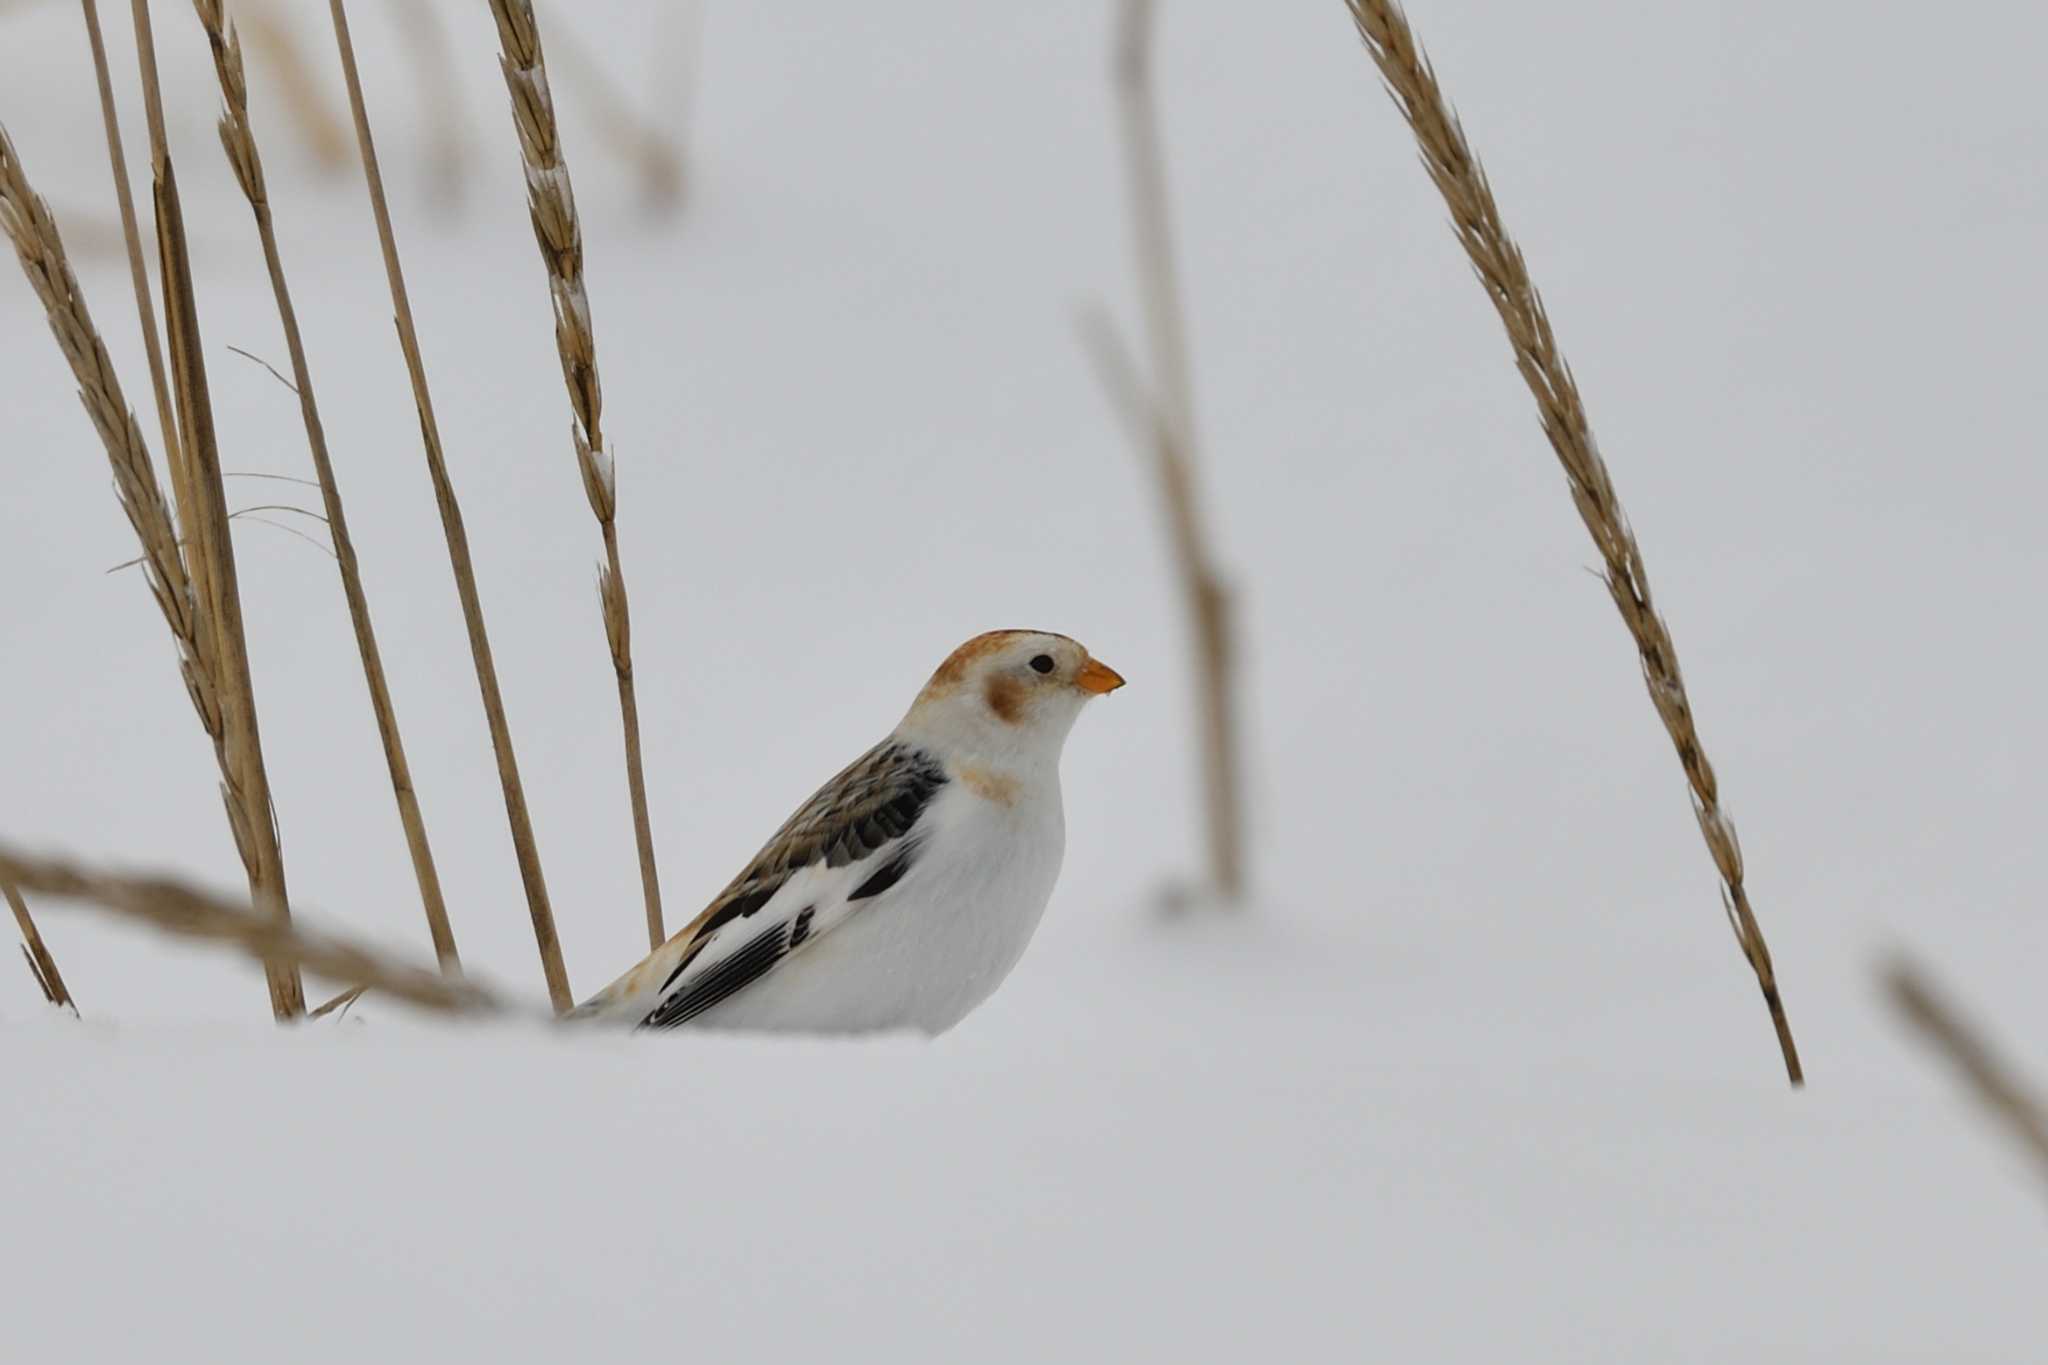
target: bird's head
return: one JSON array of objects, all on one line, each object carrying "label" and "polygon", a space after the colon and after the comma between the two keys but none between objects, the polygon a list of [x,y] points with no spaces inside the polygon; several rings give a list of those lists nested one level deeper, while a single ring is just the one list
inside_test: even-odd
[{"label": "bird's head", "polygon": [[991,760],[1056,762],[1066,737],[1086,702],[1125,685],[1122,676],[1092,657],[1080,643],[1060,634],[1026,630],[998,630],[978,636],[958,647],[937,669],[898,728],[900,734],[946,751],[972,753]]}]

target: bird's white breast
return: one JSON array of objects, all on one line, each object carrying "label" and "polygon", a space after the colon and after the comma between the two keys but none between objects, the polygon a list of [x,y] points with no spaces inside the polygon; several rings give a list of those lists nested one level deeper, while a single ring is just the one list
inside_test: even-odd
[{"label": "bird's white breast", "polygon": [[1017,964],[1039,922],[1058,877],[1064,846],[1064,823],[1057,776],[1036,784],[972,784],[955,776],[934,800],[921,826],[922,848],[914,865],[888,894],[796,952],[757,982],[694,1020],[699,1027],[826,1032],[864,1032],[893,1028],[942,1033],[985,1000]]}]

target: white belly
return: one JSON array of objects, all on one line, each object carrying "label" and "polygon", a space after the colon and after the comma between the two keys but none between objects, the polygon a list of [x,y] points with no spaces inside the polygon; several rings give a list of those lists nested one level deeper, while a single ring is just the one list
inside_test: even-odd
[{"label": "white belly", "polygon": [[1064,823],[1056,780],[1007,807],[953,783],[933,802],[929,840],[913,868],[887,893],[793,953],[760,979],[692,1021],[694,1027],[835,1033],[901,1029],[937,1034],[950,1028],[987,998],[1020,960],[1051,896],[1063,857]]}]

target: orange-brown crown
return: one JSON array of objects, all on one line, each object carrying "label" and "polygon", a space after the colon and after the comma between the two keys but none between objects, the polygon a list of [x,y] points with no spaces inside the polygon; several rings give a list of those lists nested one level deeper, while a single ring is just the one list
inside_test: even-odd
[{"label": "orange-brown crown", "polygon": [[1018,637],[1025,635],[1049,635],[1061,639],[1068,638],[1052,632],[1017,629],[1005,629],[985,632],[970,639],[955,649],[935,671],[919,696],[921,700],[941,695],[957,687],[967,676],[978,659],[1002,649]]}]

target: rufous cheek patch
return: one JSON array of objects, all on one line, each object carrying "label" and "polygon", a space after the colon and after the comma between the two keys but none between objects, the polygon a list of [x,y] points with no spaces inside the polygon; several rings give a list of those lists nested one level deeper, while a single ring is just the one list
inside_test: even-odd
[{"label": "rufous cheek patch", "polygon": [[1009,677],[1000,675],[989,679],[985,692],[987,702],[992,712],[1004,723],[1015,724],[1021,719],[1024,703],[1024,689],[1018,681]]}]

